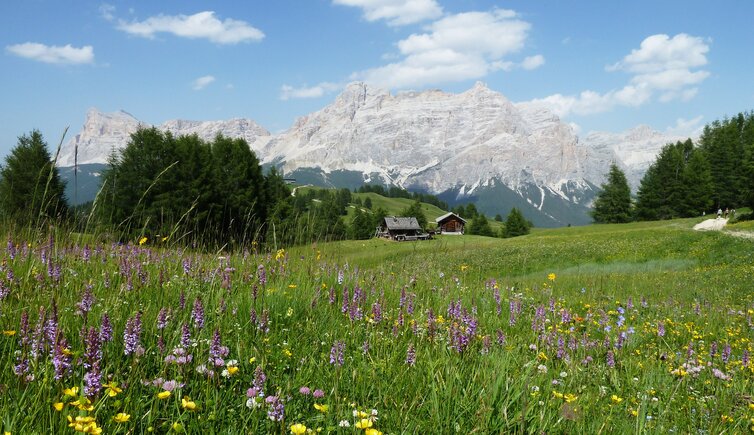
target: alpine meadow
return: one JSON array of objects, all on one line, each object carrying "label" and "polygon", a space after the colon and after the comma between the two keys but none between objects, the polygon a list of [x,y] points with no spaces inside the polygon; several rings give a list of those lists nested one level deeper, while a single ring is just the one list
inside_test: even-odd
[{"label": "alpine meadow", "polygon": [[[0,434],[503,434],[754,433],[754,97],[743,54],[754,42],[748,24],[754,5],[739,5],[735,14],[707,2],[638,2],[610,5],[590,0],[582,13],[563,3],[542,5],[516,1],[372,0],[217,2],[210,11],[199,5],[144,2],[67,4],[45,0],[7,6],[0,17],[4,70],[0,147]],[[83,120],[77,133],[65,126]]]}]

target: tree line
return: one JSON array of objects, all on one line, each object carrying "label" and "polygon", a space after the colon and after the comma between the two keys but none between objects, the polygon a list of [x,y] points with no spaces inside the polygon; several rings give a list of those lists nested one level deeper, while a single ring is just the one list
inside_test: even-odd
[{"label": "tree line", "polygon": [[606,223],[628,222],[632,220],[658,220],[699,216],[720,209],[733,209],[743,207],[754,207],[754,113],[747,112],[706,125],[696,144],[691,139],[665,145],[642,178],[635,198],[633,198],[624,173],[613,163],[607,178],[595,200],[592,215],[595,222]]},{"label": "tree line", "polygon": [[[371,238],[388,213],[384,208],[374,207],[370,197],[356,196],[348,189],[329,189],[307,188],[293,192],[274,168],[264,172],[257,158],[243,139],[233,139],[218,135],[211,141],[205,141],[194,135],[176,137],[155,128],[142,128],[132,134],[126,147],[110,156],[108,169],[103,173],[101,190],[92,204],[70,210],[64,194],[65,183],[61,179],[41,134],[37,130],[22,136],[0,169],[0,213],[4,219],[19,223],[66,222],[82,231],[91,230],[89,224],[119,240],[146,240],[150,242],[175,242],[213,247],[222,246],[240,246],[255,242],[275,247],[321,241]],[[394,186],[364,185],[353,193],[373,193],[387,197],[414,200],[398,215],[415,217],[423,229],[431,226],[422,209],[422,203],[432,204],[442,209],[448,209],[447,204],[431,194],[410,192]],[[472,203],[453,210],[470,221],[466,233],[488,236],[509,237],[528,233],[531,225],[518,210],[513,210],[502,232],[492,231],[486,216],[478,212]],[[349,206],[354,209],[349,219]]]}]

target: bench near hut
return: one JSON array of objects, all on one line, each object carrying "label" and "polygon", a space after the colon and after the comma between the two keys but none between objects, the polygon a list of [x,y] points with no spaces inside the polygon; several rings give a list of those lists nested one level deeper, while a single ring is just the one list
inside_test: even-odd
[{"label": "bench near hut", "polygon": [[464,234],[464,229],[466,224],[466,220],[454,213],[451,212],[439,217],[435,220],[437,224],[437,229],[438,233],[442,234],[455,235],[460,235]]},{"label": "bench near hut", "polygon": [[389,216],[384,218],[382,222],[376,231],[376,236],[379,237],[400,241],[426,240],[431,238],[430,234],[426,233],[421,227],[415,217],[399,217]]}]

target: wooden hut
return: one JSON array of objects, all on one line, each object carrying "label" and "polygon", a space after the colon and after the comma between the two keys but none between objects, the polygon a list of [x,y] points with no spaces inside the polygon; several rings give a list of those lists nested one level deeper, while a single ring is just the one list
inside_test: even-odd
[{"label": "wooden hut", "polygon": [[415,217],[402,217],[388,216],[383,219],[383,221],[377,229],[376,234],[378,237],[382,237],[398,241],[415,240],[425,240],[431,237],[421,227]]},{"label": "wooden hut", "polygon": [[455,213],[451,212],[439,217],[435,220],[437,224],[438,228],[438,232],[441,234],[460,235],[464,234],[464,230],[466,223],[466,221]]}]

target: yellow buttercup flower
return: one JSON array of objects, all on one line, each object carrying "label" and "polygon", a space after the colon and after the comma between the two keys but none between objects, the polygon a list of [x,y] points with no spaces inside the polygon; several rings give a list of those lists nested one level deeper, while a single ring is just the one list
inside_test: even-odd
[{"label": "yellow buttercup flower", "polygon": [[569,393],[564,395],[564,399],[566,402],[567,403],[571,403],[578,399],[578,396],[575,395],[571,393]]},{"label": "yellow buttercup flower", "polygon": [[144,236],[140,238],[138,242],[139,245],[144,245],[148,240],[148,238]]},{"label": "yellow buttercup flower", "polygon": [[290,430],[292,434],[296,435],[305,434],[307,429],[306,426],[300,423],[296,423],[296,424],[290,426]]},{"label": "yellow buttercup flower", "polygon": [[76,386],[69,388],[65,389],[63,393],[68,396],[73,397],[77,396],[78,395],[79,387],[77,386]]},{"label": "yellow buttercup flower", "polygon": [[370,419],[364,418],[360,420],[355,424],[355,428],[362,429],[367,429],[373,427],[373,423]]},{"label": "yellow buttercup flower", "polygon": [[554,273],[549,273],[547,277],[549,279],[547,280],[554,281],[556,278],[556,274]]},{"label": "yellow buttercup flower", "polygon": [[166,399],[171,396],[171,392],[169,391],[163,391],[159,393],[158,392],[157,397],[160,399]]},{"label": "yellow buttercup flower", "polygon": [[57,402],[52,405],[55,410],[58,411],[62,411],[63,407],[64,407],[64,403],[62,402]]},{"label": "yellow buttercup flower", "polygon": [[384,434],[382,432],[377,430],[378,429],[371,428],[369,428],[365,430],[365,435],[380,435]]},{"label": "yellow buttercup flower", "polygon": [[124,423],[129,421],[130,419],[130,415],[122,412],[114,416],[113,419],[116,423]]},{"label": "yellow buttercup flower", "polygon": [[622,402],[624,400],[618,396],[614,394],[611,396],[611,400],[614,404],[618,404]]},{"label": "yellow buttercup flower", "polygon": [[182,407],[190,411],[193,411],[197,409],[197,407],[196,403],[192,401],[187,397],[183,397],[182,400]]},{"label": "yellow buttercup flower", "polygon": [[319,411],[324,413],[328,411],[328,405],[324,404],[319,404],[315,403],[314,406],[315,409]]},{"label": "yellow buttercup flower", "polygon": [[15,330],[4,330],[3,333],[3,335],[8,336],[13,336],[17,333],[16,332]]},{"label": "yellow buttercup flower", "polygon": [[240,367],[231,365],[227,367],[227,371],[229,376],[233,376],[235,374],[239,371],[239,368]]},{"label": "yellow buttercup flower", "polygon": [[113,397],[117,396],[117,394],[121,393],[123,390],[116,385],[118,384],[112,381],[102,386],[105,388],[105,391],[109,397]]}]

